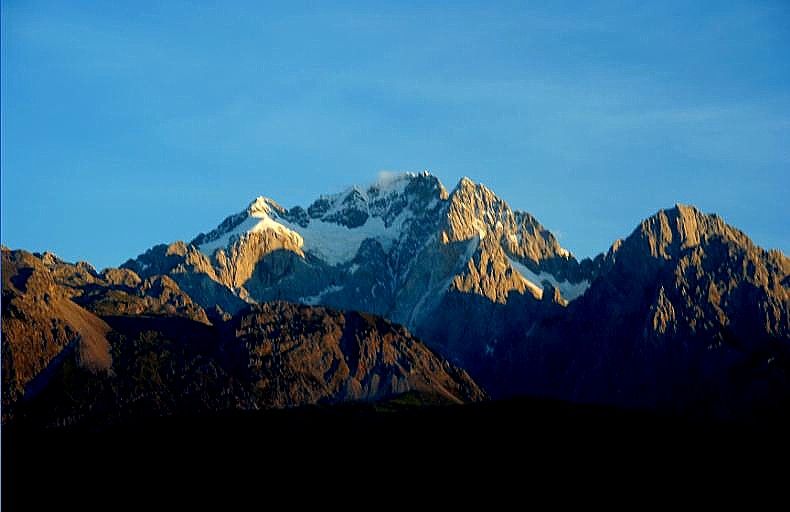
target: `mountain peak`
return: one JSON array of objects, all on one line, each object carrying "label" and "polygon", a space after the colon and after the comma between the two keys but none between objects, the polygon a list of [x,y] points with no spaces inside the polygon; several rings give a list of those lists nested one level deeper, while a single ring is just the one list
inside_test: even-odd
[{"label": "mountain peak", "polygon": [[649,245],[650,255],[668,257],[679,250],[699,245],[702,240],[715,235],[729,235],[734,234],[734,230],[728,226],[718,216],[705,214],[693,206],[677,204],[671,209],[661,210],[644,220],[634,234]]},{"label": "mountain peak", "polygon": [[[203,281],[177,280],[190,294],[197,287],[196,295],[211,308],[220,298],[226,311],[234,312],[244,302],[284,299],[383,313],[392,312],[393,318],[416,325],[415,311],[429,311],[442,299],[457,277],[465,287],[503,302],[511,289],[522,293],[526,285],[540,290],[544,281],[552,282],[569,301],[588,286],[574,258],[560,246],[555,237],[528,213],[514,211],[492,191],[464,176],[450,195],[437,177],[427,171],[397,173],[381,172],[373,183],[348,187],[340,193],[322,195],[306,208],[297,205],[287,210],[272,199],[259,195],[243,210],[226,218],[218,227],[176,250],[161,250],[162,262],[152,262],[146,257],[129,267],[147,278],[152,271],[198,273]],[[226,300],[230,294],[238,301]]]},{"label": "mountain peak", "polygon": [[662,209],[641,222],[628,238],[623,241],[623,246],[654,258],[669,259],[675,258],[684,250],[706,245],[707,243],[717,239],[726,243],[731,243],[751,251],[757,248],[745,233],[727,223],[718,215],[705,213],[693,205],[677,204],[671,208]]},{"label": "mountain peak", "polygon": [[496,202],[503,203],[505,202],[494,192],[485,185],[481,183],[477,183],[468,177],[464,176],[459,181],[452,193],[462,199],[466,198],[467,199],[473,196],[487,203],[492,203]]},{"label": "mountain peak", "polygon": [[272,210],[278,211],[284,211],[284,208],[272,199],[264,196],[259,196],[250,203],[247,209],[247,213],[251,216],[256,216],[256,214],[268,214],[272,212]]},{"label": "mountain peak", "polygon": [[465,176],[461,177],[456,188],[473,187],[475,186],[475,184],[469,177]]},{"label": "mountain peak", "polygon": [[681,203],[675,203],[674,207],[669,210],[674,210],[679,213],[687,215],[689,214],[693,214],[697,215],[702,213],[697,207],[693,205],[689,205]]}]

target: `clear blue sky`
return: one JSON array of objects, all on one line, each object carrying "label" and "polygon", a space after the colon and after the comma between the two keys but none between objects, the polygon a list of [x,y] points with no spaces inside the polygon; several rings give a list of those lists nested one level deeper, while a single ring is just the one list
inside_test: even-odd
[{"label": "clear blue sky", "polygon": [[2,1],[2,243],[18,249],[51,250],[69,260],[85,259],[100,267],[115,265],[155,244],[191,237],[212,227],[262,193],[288,206],[307,204],[319,194],[374,180],[380,170],[431,170],[451,189],[464,174],[489,186],[515,208],[530,211],[578,256],[592,256],[631,232],[640,219],[676,202],[693,203],[748,232],[758,244],[790,252],[790,5],[787,1],[701,2],[358,2],[303,4],[295,2],[48,2]]}]

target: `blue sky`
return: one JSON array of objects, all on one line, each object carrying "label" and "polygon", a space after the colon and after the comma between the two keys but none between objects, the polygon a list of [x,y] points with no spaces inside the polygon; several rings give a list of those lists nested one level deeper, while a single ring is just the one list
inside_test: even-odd
[{"label": "blue sky", "polygon": [[16,249],[51,250],[68,260],[87,260],[99,267],[115,265],[155,244],[192,237],[210,229],[258,195],[269,195],[289,207],[353,184],[374,181],[381,170],[431,170],[451,189],[463,175],[486,184],[516,208],[531,212],[579,257],[594,255],[631,232],[640,219],[677,202],[695,204],[746,231],[760,245],[790,252],[790,5],[786,2],[345,2],[341,3],[257,2],[2,2],[2,242]]}]

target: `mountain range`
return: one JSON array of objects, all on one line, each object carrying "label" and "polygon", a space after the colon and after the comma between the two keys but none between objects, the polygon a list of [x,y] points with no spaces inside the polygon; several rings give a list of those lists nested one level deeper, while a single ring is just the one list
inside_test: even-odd
[{"label": "mountain range", "polygon": [[450,193],[436,177],[426,172],[388,176],[374,183],[319,197],[310,206],[286,208],[263,196],[191,241],[158,245],[116,268],[98,272],[86,263],[68,264],[51,255],[3,249],[3,418],[34,417],[56,424],[182,411],[289,407],[299,404],[380,399],[415,392],[449,404],[524,395],[718,418],[753,418],[790,405],[790,261],[781,251],[758,248],[743,232],[691,206],[677,205],[640,222],[632,233],[595,258],[578,260],[529,213],[514,210],[487,187],[463,177]]}]

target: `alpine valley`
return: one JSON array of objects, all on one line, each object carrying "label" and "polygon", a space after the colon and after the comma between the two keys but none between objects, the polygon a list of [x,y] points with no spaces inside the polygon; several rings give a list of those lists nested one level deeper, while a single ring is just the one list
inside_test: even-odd
[{"label": "alpine valley", "polygon": [[578,260],[529,213],[513,210],[491,190],[464,177],[449,193],[436,177],[426,172],[387,176],[374,183],[319,197],[311,205],[287,209],[269,197],[260,197],[192,240],[158,245],[118,267],[98,272],[87,263],[68,264],[51,254],[2,249],[3,422],[32,421],[39,425],[100,424],[147,416],[395,400],[406,395],[423,403],[464,403],[521,396],[649,410],[685,417],[754,420],[790,406],[790,261],[781,251],[758,248],[743,232],[691,206],[677,205],[640,222],[633,232],[593,259]]}]

